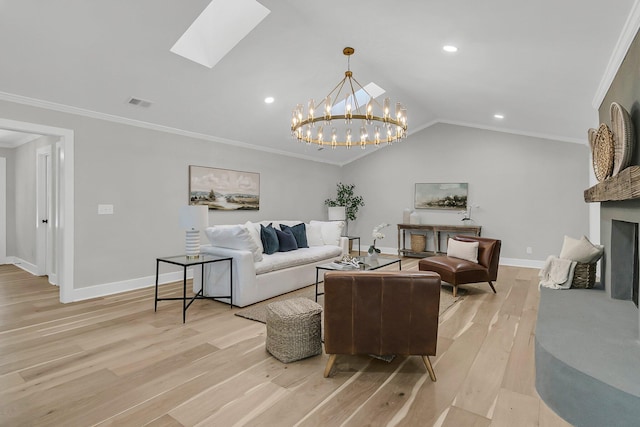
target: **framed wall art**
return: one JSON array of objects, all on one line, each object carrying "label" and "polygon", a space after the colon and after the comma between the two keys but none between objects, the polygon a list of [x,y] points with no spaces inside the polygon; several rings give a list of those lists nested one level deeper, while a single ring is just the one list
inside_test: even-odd
[{"label": "framed wall art", "polygon": [[467,207],[468,187],[468,183],[416,183],[415,187],[414,208],[419,209],[433,209],[456,210],[465,210]]},{"label": "framed wall art", "polygon": [[259,210],[260,192],[260,174],[256,173],[189,165],[189,205],[206,205],[211,210]]}]

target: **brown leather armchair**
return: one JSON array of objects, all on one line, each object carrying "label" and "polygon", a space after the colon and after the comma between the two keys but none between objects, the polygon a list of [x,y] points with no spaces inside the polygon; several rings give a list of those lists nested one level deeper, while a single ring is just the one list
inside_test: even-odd
[{"label": "brown leather armchair", "polygon": [[437,274],[416,272],[383,272],[333,271],[325,273],[324,284],[324,328],[325,352],[330,356],[323,376],[328,377],[338,354],[413,355],[420,355],[433,382],[437,380],[428,356],[436,354],[440,292],[440,279]]},{"label": "brown leather armchair", "polygon": [[435,256],[426,258],[419,261],[419,270],[437,272],[441,277],[442,281],[449,283],[453,286],[453,297],[457,296],[457,289],[458,285],[471,283],[488,282],[494,293],[497,293],[492,282],[497,280],[501,241],[495,239],[471,236],[456,235],[453,239],[464,242],[478,242],[478,263],[473,262],[462,259],[446,256]]}]

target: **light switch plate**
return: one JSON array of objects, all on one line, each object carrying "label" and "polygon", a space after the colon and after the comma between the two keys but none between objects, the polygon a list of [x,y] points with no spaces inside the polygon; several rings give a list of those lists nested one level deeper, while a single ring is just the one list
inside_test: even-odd
[{"label": "light switch plate", "polygon": [[98,207],[98,214],[101,215],[110,215],[114,213],[114,206],[110,204],[99,204]]}]

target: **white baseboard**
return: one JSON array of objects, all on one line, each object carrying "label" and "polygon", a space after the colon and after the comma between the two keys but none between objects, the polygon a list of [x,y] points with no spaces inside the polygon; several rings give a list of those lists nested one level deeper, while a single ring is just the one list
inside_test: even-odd
[{"label": "white baseboard", "polygon": [[[155,286],[155,275],[139,278],[97,285],[84,288],[77,288],[72,290],[72,299],[68,302],[73,302],[100,297],[143,288]],[[16,257],[7,257],[7,263],[12,264],[32,274],[37,276],[37,266]],[[159,285],[179,281],[183,279],[183,271],[177,271],[159,275]],[[57,276],[53,274],[49,276],[49,282],[53,285],[57,285]],[[193,277],[192,270],[188,268],[187,275],[188,280]]]},{"label": "white baseboard", "polygon": [[37,266],[28,262],[17,257],[11,256],[12,257],[7,257],[7,263],[13,264],[14,265],[28,272],[33,275],[38,275],[38,270]]},{"label": "white baseboard", "polygon": [[[545,260],[534,260],[524,259],[508,258],[500,257],[500,265],[512,266],[519,267],[540,269],[544,266]],[[378,247],[381,251],[382,254],[391,255],[397,256],[398,253],[396,248],[390,247]]]},{"label": "white baseboard", "polygon": [[[97,285],[84,288],[79,288],[73,289],[71,301],[79,301],[150,287],[155,286],[155,275],[139,278]],[[541,269],[544,265],[544,261],[509,258],[500,258],[500,265]],[[6,263],[13,264],[22,269],[34,275],[37,275],[37,266],[16,257],[7,257]],[[159,285],[179,281],[183,279],[183,271],[176,271],[174,272],[160,274],[159,279]],[[379,247],[382,254],[397,256],[397,249],[390,247]],[[57,280],[55,275],[49,276],[49,282],[55,285]],[[187,278],[192,278],[193,274],[191,269],[188,269]]]},{"label": "white baseboard", "polygon": [[539,260],[517,259],[513,258],[506,258],[500,257],[500,265],[512,266],[519,267],[529,268],[540,269],[545,265],[545,261]]},{"label": "white baseboard", "polygon": [[[155,275],[139,278],[97,285],[84,288],[77,288],[73,289],[71,302],[80,301],[139,289],[155,286]],[[183,280],[183,271],[177,271],[175,272],[159,274],[159,285]],[[191,269],[188,269],[187,278],[192,278],[193,276]]]}]

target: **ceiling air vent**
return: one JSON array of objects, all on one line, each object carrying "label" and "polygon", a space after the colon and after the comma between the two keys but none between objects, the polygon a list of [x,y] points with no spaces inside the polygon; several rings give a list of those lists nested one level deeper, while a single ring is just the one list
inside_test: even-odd
[{"label": "ceiling air vent", "polygon": [[152,105],[151,101],[141,99],[132,97],[126,102],[131,105],[140,107],[144,108],[148,108]]}]

